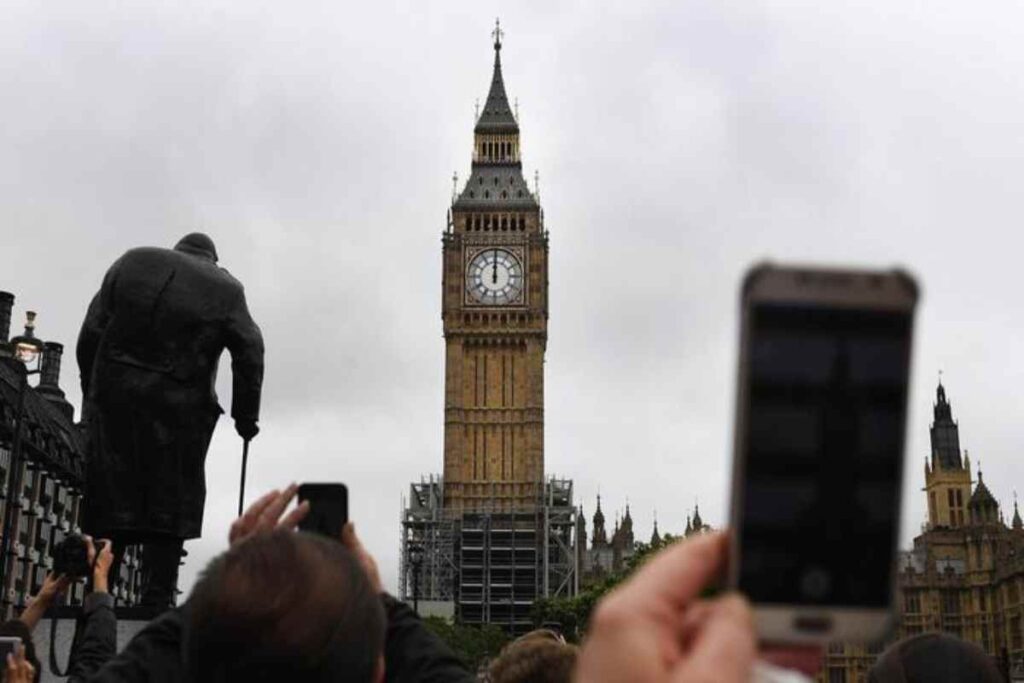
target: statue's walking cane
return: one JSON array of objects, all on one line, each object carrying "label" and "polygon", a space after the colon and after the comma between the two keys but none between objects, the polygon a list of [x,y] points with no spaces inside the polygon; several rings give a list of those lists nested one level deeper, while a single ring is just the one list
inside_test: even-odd
[{"label": "statue's walking cane", "polygon": [[238,514],[241,518],[243,511],[247,463],[250,439],[243,439],[243,446],[241,475]]}]

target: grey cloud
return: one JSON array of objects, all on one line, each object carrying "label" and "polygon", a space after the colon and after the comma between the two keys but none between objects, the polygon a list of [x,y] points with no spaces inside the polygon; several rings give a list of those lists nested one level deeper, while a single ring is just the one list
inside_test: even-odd
[{"label": "grey cloud", "polygon": [[[353,490],[353,514],[392,585],[397,577],[398,503],[409,480],[441,469],[443,347],[439,315],[440,242],[453,169],[465,178],[469,163],[473,100],[486,94],[492,56],[487,32],[499,12],[507,32],[503,61],[510,95],[520,100],[527,176],[537,167],[551,238],[552,311],[547,368],[547,460],[549,472],[573,477],[590,513],[600,485],[608,513],[629,503],[643,538],[656,507],[662,531],[679,530],[698,497],[706,520],[721,525],[727,505],[735,353],[737,281],[748,262],[761,258],[911,266],[924,282],[909,431],[905,540],[924,518],[920,471],[937,369],[944,369],[965,445],[983,464],[995,495],[1008,504],[1014,482],[1024,481],[1017,413],[1023,371],[1015,350],[1024,331],[1018,298],[1024,100],[1016,86],[1024,56],[1018,7],[978,8],[952,3],[867,9],[855,3],[623,2],[598,10],[575,3],[343,6],[336,3],[148,3],[104,11],[70,2],[12,4],[0,28],[0,78],[5,86],[5,124],[0,130],[0,285],[40,312],[40,332],[72,345],[86,304],[110,262],[132,245],[174,243],[183,233],[202,228],[217,238],[224,265],[242,280],[269,347],[263,433],[254,444],[251,492],[301,479],[345,479]],[[225,420],[210,451],[207,536],[192,546],[188,577],[220,548],[235,505],[239,443]],[[76,403],[74,362],[67,362],[64,381]],[[219,384],[225,405],[231,390],[224,371]]]}]

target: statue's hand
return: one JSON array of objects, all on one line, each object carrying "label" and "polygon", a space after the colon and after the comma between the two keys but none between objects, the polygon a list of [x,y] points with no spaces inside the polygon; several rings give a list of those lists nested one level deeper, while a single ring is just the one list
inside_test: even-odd
[{"label": "statue's hand", "polygon": [[260,432],[256,422],[252,420],[236,419],[235,424],[236,431],[241,438],[247,441],[251,440]]}]

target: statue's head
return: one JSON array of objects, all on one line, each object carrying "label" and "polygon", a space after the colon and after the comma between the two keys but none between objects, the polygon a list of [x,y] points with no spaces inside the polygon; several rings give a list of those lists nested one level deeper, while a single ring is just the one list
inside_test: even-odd
[{"label": "statue's head", "polygon": [[189,234],[184,237],[175,245],[174,250],[209,259],[216,263],[218,259],[216,248],[212,239],[204,233],[195,232]]}]

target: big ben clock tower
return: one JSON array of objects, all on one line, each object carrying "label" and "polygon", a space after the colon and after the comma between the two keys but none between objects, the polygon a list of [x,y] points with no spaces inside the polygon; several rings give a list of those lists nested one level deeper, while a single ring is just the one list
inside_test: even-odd
[{"label": "big ben clock tower", "polygon": [[443,506],[451,516],[467,512],[505,512],[527,510],[539,505],[544,477],[544,361],[548,317],[547,266],[548,242],[538,198],[530,192],[522,173],[519,125],[504,88],[501,67],[502,31],[496,26],[494,33],[494,68],[489,94],[475,124],[471,175],[451,206],[447,231],[443,237],[443,278],[442,315],[446,348]]}]

